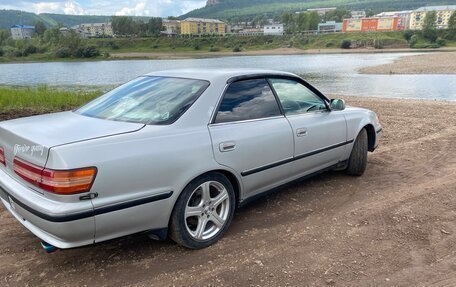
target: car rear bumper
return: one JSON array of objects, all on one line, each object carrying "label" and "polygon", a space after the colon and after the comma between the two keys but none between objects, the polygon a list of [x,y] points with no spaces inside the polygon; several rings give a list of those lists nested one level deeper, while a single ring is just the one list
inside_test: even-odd
[{"label": "car rear bumper", "polygon": [[[46,198],[42,195],[21,184],[11,177],[4,171],[0,169],[0,194],[1,200],[7,210],[23,225],[35,235],[44,241],[59,248],[68,248],[77,247],[94,243],[94,236],[95,230],[94,217],[89,215],[93,213],[93,209],[88,209],[87,204],[91,206],[90,202],[86,203],[74,203],[60,202]],[[82,213],[87,213],[88,217],[76,220],[74,216]],[[87,206],[81,209],[82,204]]]}]

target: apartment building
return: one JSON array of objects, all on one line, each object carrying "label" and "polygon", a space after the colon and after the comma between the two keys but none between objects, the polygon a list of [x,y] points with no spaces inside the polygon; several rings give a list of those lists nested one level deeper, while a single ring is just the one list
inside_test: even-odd
[{"label": "apartment building", "polygon": [[177,20],[173,20],[163,19],[162,21],[163,29],[161,32],[161,34],[169,37],[175,36],[180,34],[181,30],[181,21]]},{"label": "apartment building", "polygon": [[449,5],[445,6],[434,6],[422,7],[418,9],[411,12],[410,18],[410,22],[409,27],[413,30],[420,30],[423,28],[424,20],[427,14],[432,11],[435,11],[437,16],[436,23],[436,27],[439,29],[447,29],[448,27],[449,19],[456,9],[456,5]]},{"label": "apartment building", "polygon": [[187,18],[181,22],[181,35],[206,35],[210,34],[225,35],[225,23],[219,20],[215,19],[191,18]]},{"label": "apartment building", "polygon": [[106,22],[108,23],[89,23],[81,24],[73,27],[71,28],[78,32],[78,33],[82,35],[83,34],[87,36],[88,37],[110,37],[114,36],[112,26],[110,22]]},{"label": "apartment building", "polygon": [[34,26],[20,25],[15,25],[10,28],[10,29],[12,37],[14,40],[23,39],[31,39],[35,31],[35,27]]}]

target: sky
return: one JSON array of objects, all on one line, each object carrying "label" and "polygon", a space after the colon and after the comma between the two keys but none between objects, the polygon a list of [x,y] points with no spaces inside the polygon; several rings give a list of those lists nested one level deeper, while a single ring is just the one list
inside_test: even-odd
[{"label": "sky", "polygon": [[206,0],[121,0],[117,1],[101,0],[92,1],[90,0],[40,0],[36,1],[30,0],[0,0],[0,9],[9,9],[20,10],[37,13],[53,13],[62,14],[85,15],[110,15],[151,16],[158,16],[162,17],[173,16],[178,16],[197,8],[205,6]]}]

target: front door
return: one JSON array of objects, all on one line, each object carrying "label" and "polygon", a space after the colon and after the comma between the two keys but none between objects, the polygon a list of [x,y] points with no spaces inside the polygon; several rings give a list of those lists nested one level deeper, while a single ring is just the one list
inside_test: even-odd
[{"label": "front door", "polygon": [[309,173],[332,165],[337,164],[343,154],[347,144],[347,130],[344,116],[342,111],[330,111],[327,107],[324,100],[303,84],[292,79],[270,79],[271,86],[273,87],[280,101],[285,114],[290,123],[293,130],[294,144],[294,156],[296,161],[299,161],[299,167],[304,170],[304,173]]}]

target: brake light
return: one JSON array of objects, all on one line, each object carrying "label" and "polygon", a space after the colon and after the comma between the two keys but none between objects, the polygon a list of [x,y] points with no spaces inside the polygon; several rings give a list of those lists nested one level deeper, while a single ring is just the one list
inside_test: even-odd
[{"label": "brake light", "polygon": [[85,168],[70,170],[53,170],[44,168],[30,163],[19,158],[14,158],[14,170],[16,174],[28,182],[49,192],[62,195],[68,195],[82,193],[90,191],[92,185],[98,170],[94,167]]},{"label": "brake light", "polygon": [[6,165],[5,157],[3,148],[1,146],[0,148],[0,164]]}]

